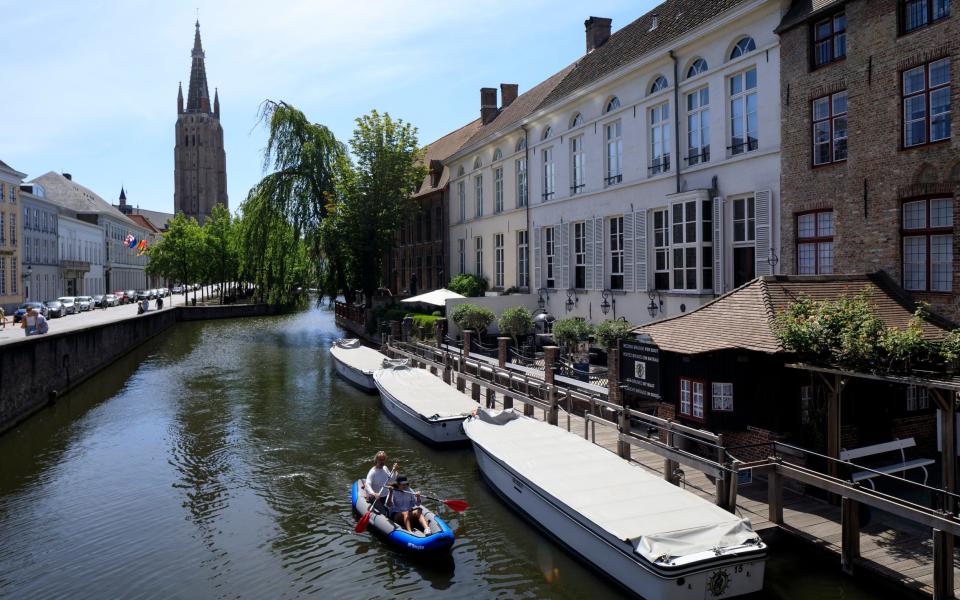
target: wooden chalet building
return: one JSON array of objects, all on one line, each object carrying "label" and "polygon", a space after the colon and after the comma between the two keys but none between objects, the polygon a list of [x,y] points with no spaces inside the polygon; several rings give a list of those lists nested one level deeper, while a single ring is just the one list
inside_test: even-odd
[{"label": "wooden chalet building", "polygon": [[[737,456],[746,460],[767,456],[766,442],[782,441],[837,457],[841,448],[853,448],[909,437],[916,438],[917,452],[933,454],[937,447],[936,403],[925,385],[907,385],[908,378],[876,377],[796,364],[799,358],[784,349],[775,334],[775,317],[804,296],[814,300],[831,300],[858,295],[865,290],[877,316],[888,326],[907,328],[917,304],[883,272],[866,275],[772,276],[758,278],[687,314],[665,319],[634,329],[636,340],[623,344],[621,375],[628,398],[655,400],[657,415],[724,435],[724,444]],[[933,314],[923,324],[923,336],[929,339],[943,338],[955,325]]]}]

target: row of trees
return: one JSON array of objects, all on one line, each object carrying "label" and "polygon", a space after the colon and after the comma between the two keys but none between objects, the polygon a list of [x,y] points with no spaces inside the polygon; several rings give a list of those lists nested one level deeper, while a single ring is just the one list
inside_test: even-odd
[{"label": "row of trees", "polygon": [[253,285],[260,301],[284,305],[294,302],[302,289],[319,288],[329,296],[361,290],[369,299],[379,286],[383,260],[403,219],[416,205],[409,199],[426,173],[414,126],[375,111],[359,118],[348,146],[340,142],[326,126],[312,122],[299,110],[284,102],[267,101],[261,107],[260,120],[268,126],[268,137],[263,156],[264,177],[249,192],[235,217],[220,205],[202,227],[192,220],[178,214],[161,241],[150,248],[150,272],[178,282],[247,282]]}]

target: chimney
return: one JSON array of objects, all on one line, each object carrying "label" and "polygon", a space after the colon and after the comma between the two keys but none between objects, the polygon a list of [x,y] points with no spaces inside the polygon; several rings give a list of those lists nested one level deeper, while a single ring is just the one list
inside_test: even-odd
[{"label": "chimney", "polygon": [[498,111],[497,106],[497,88],[481,88],[481,109],[480,107],[481,120],[484,125],[490,123],[496,116]]},{"label": "chimney", "polygon": [[512,84],[500,83],[501,97],[501,109],[510,105],[518,96],[518,84]]},{"label": "chimney", "polygon": [[603,45],[609,38],[611,34],[611,29],[612,19],[591,16],[585,23],[586,41],[586,52],[589,53]]},{"label": "chimney", "polygon": [[70,181],[72,181],[72,175],[69,173],[64,172],[62,175],[64,178]]}]

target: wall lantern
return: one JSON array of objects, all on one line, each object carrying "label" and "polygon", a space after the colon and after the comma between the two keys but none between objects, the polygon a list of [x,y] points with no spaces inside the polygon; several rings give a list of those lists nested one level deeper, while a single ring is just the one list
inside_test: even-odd
[{"label": "wall lantern", "polygon": [[604,289],[601,293],[602,299],[600,306],[601,310],[604,315],[607,315],[612,307],[613,307],[615,311],[616,299],[612,297],[613,295],[612,291],[608,289]]}]

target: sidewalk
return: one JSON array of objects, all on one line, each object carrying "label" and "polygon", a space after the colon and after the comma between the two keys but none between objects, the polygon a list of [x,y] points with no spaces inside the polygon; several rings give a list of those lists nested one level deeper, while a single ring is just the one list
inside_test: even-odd
[{"label": "sidewalk", "polygon": [[[58,318],[48,319],[49,333],[56,333],[84,328],[93,325],[97,325],[137,317],[137,305],[133,303],[104,309],[94,308],[87,312],[70,315]],[[28,339],[19,323],[13,325],[13,314],[6,316],[6,329],[0,329],[0,346],[22,340]],[[185,304],[183,294],[164,298],[164,311],[174,306],[181,306]],[[156,300],[150,300],[150,312],[156,312]],[[188,298],[193,299],[193,292],[189,292]],[[200,290],[197,290],[197,298],[200,299]]]}]

